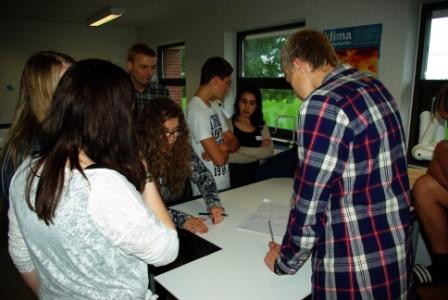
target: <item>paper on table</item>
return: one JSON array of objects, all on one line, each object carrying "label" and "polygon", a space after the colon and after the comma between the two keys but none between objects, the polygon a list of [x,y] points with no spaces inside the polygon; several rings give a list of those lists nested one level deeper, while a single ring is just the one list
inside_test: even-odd
[{"label": "paper on table", "polygon": [[283,236],[285,232],[290,210],[290,208],[287,204],[279,203],[274,203],[267,199],[264,199],[262,203],[256,208],[255,212],[252,213],[245,219],[242,222],[238,227],[239,229],[261,233],[269,234],[268,221],[270,219],[273,232],[275,236]]}]

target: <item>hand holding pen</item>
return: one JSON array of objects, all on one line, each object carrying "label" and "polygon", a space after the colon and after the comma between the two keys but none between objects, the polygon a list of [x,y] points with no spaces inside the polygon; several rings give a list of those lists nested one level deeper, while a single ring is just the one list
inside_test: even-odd
[{"label": "hand holding pen", "polygon": [[215,224],[216,224],[220,223],[227,214],[224,212],[224,208],[219,206],[214,206],[209,209],[209,212],[206,213],[200,212],[199,215],[207,215],[212,219],[212,223]]},{"label": "hand holding pen", "polygon": [[266,255],[264,260],[266,265],[267,265],[272,272],[274,272],[274,267],[275,261],[279,255],[280,251],[280,245],[276,243],[275,243],[271,222],[270,218],[269,216],[268,223],[268,227],[271,238],[271,240],[268,245],[269,249],[268,253]]},{"label": "hand holding pen", "polygon": [[280,251],[280,245],[272,241],[270,241],[269,244],[269,249],[264,259],[265,264],[268,266],[271,271],[275,273],[274,268],[275,262],[277,259],[279,255]]},{"label": "hand holding pen", "polygon": [[270,217],[269,216],[268,223],[268,227],[271,238],[271,242],[275,243],[275,241],[272,228]]}]

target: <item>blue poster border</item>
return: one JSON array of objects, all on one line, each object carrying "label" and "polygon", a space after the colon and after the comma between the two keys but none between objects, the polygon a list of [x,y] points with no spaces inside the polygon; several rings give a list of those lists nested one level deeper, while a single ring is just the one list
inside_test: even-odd
[{"label": "blue poster border", "polygon": [[352,48],[363,48],[374,47],[380,49],[381,45],[382,24],[373,24],[367,25],[341,28],[324,30],[323,33],[328,37],[332,44],[335,50],[341,49]]}]

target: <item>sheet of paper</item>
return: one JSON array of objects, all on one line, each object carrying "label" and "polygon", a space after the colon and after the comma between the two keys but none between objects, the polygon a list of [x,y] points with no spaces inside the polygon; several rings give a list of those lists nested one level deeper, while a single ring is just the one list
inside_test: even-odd
[{"label": "sheet of paper", "polygon": [[242,222],[238,227],[238,229],[262,233],[269,235],[268,220],[270,219],[272,227],[273,233],[276,236],[283,236],[285,232],[290,210],[290,207],[286,204],[273,202],[265,198],[256,209],[254,212],[253,212],[245,219]]}]

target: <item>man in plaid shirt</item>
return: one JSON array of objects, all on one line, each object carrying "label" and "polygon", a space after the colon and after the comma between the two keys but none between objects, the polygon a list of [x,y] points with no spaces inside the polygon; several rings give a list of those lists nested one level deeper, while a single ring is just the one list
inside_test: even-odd
[{"label": "man in plaid shirt", "polygon": [[294,205],[290,212],[289,221],[281,246],[272,242],[264,261],[275,274],[293,274],[312,256],[312,295],[314,299],[409,299],[411,275],[410,205],[404,135],[401,119],[395,101],[383,84],[374,78],[347,65],[338,65],[335,53],[329,41],[323,33],[310,30],[302,30],[290,37],[282,52],[282,63],[287,78],[302,101],[298,134],[298,158],[294,187]]},{"label": "man in plaid shirt", "polygon": [[134,95],[137,113],[141,111],[143,108],[150,100],[161,97],[165,97],[169,98],[169,92],[166,87],[155,82],[152,79],[157,69],[157,59],[156,52],[151,48],[144,44],[135,44],[128,50],[127,65],[127,69],[134,87]]}]

